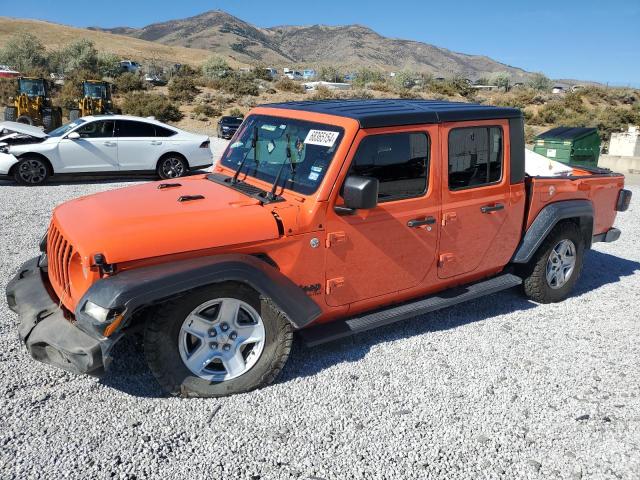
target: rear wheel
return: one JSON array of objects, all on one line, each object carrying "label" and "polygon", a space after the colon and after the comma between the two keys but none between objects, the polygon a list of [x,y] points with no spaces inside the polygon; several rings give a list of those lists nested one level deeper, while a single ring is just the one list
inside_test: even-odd
[{"label": "rear wheel", "polygon": [[187,173],[188,169],[186,162],[183,158],[175,154],[170,154],[161,158],[157,167],[157,175],[162,179],[169,179],[181,177]]},{"label": "rear wheel", "polygon": [[529,267],[529,271],[523,282],[525,294],[533,300],[542,303],[549,303],[562,301],[569,296],[579,278],[583,264],[584,250],[584,240],[578,226],[572,222],[564,222],[555,227],[541,246]]},{"label": "rear wheel", "polygon": [[16,120],[17,110],[15,107],[6,107],[4,113],[4,120],[7,121],[14,121]]},{"label": "rear wheel", "polygon": [[14,180],[21,185],[30,186],[39,185],[44,183],[51,174],[49,167],[45,161],[38,157],[23,157],[12,169]]},{"label": "rear wheel", "polygon": [[69,118],[70,122],[72,122],[76,120],[80,117],[80,111],[77,109],[71,109],[69,112]]},{"label": "rear wheel", "polygon": [[147,319],[144,338],[145,355],[151,370],[162,387],[173,395],[205,397],[216,397],[246,392],[269,384],[277,377],[288,357],[292,341],[292,329],[284,315],[267,300],[261,298],[257,292],[244,284],[228,283],[199,289],[175,301],[162,305]]}]

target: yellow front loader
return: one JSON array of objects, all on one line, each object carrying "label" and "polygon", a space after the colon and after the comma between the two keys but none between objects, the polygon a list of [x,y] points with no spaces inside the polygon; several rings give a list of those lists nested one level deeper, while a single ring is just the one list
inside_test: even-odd
[{"label": "yellow front loader", "polygon": [[17,79],[18,85],[18,92],[17,96],[11,98],[11,104],[5,107],[4,117],[5,121],[14,121],[30,125],[43,126],[46,132],[50,131],[62,125],[62,110],[58,107],[53,107],[51,100],[48,84],[43,78],[25,77],[21,77]]},{"label": "yellow front loader", "polygon": [[69,120],[73,121],[80,117],[92,115],[110,114],[119,113],[114,107],[111,96],[112,91],[112,87],[110,83],[102,81],[87,80],[82,83],[83,96],[78,102],[78,108],[71,109],[69,112]]}]

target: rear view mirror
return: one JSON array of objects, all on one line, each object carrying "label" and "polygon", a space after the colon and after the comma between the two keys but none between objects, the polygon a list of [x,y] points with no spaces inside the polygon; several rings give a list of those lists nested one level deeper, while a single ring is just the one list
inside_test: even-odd
[{"label": "rear view mirror", "polygon": [[69,139],[74,140],[81,138],[79,133],[77,132],[72,132],[67,135],[68,140]]},{"label": "rear view mirror", "polygon": [[344,206],[336,206],[336,212],[344,214],[352,213],[357,209],[374,209],[377,205],[379,185],[379,181],[375,178],[351,175],[346,178],[343,187],[342,197],[344,198]]}]

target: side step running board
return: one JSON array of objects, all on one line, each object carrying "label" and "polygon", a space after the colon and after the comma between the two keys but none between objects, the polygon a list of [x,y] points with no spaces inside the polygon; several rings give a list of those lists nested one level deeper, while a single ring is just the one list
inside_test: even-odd
[{"label": "side step running board", "polygon": [[298,331],[307,346],[314,346],[349,336],[358,333],[448,307],[514,287],[522,283],[521,277],[511,274],[504,274],[499,276],[472,284],[447,290],[419,300],[397,306],[393,306],[383,310],[365,314],[345,320],[311,327]]}]

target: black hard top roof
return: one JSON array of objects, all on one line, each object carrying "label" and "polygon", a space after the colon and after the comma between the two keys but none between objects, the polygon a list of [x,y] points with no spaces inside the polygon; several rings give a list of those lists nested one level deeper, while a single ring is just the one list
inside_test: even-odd
[{"label": "black hard top roof", "polygon": [[453,102],[430,100],[398,99],[377,99],[373,100],[338,100],[304,101],[276,103],[264,105],[266,107],[304,111],[326,114],[350,118],[357,120],[362,128],[366,128],[447,122],[458,121],[493,119],[520,118],[522,114],[520,109],[459,102]]},{"label": "black hard top roof", "polygon": [[573,140],[597,132],[597,128],[581,127],[557,127],[542,133],[537,136],[536,139],[547,139],[551,140],[555,139],[562,140]]}]

